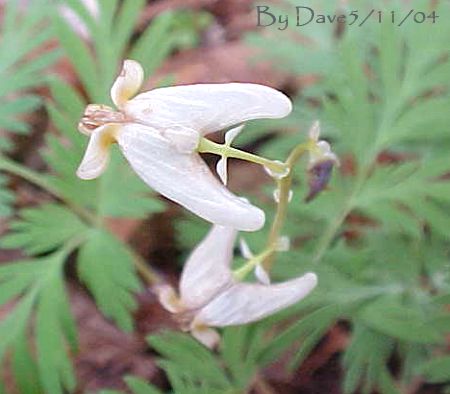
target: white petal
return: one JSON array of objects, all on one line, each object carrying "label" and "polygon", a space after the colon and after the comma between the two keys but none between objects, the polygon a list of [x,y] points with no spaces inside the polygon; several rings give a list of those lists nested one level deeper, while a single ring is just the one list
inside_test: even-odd
[{"label": "white petal", "polygon": [[310,151],[308,167],[310,169],[314,167],[318,163],[329,160],[333,161],[337,165],[339,165],[339,160],[337,156],[332,152],[330,144],[326,141],[322,140],[317,142],[316,147],[317,148]]},{"label": "white petal", "polygon": [[161,128],[170,127],[174,125],[180,125],[197,130],[202,135],[229,127],[251,119],[268,118],[281,118],[286,116],[291,112],[292,104],[288,97],[276,90],[263,85],[240,83],[229,83],[225,84],[201,84],[169,87],[156,89],[140,94],[125,105],[125,111],[130,117],[150,126]]},{"label": "white petal", "polygon": [[121,71],[114,83],[111,89],[111,99],[118,108],[122,108],[125,103],[137,94],[142,85],[144,78],[144,72],[142,66],[138,62],[131,60],[125,60]]},{"label": "white petal", "polygon": [[308,134],[310,139],[317,142],[320,136],[320,124],[319,120],[315,120],[317,121],[314,121],[309,130]]},{"label": "white petal", "polygon": [[244,127],[244,125],[241,125],[237,127],[231,129],[225,133],[225,144],[229,146],[238,135],[240,134]]},{"label": "white petal", "polygon": [[183,153],[188,154],[193,153],[196,149],[198,145],[200,136],[195,130],[183,127],[178,127],[174,126],[173,128],[166,130],[161,130],[161,135],[168,140],[179,153]]},{"label": "white petal", "polygon": [[79,178],[88,180],[96,178],[103,173],[106,168],[109,161],[109,148],[111,144],[115,142],[115,139],[120,130],[120,126],[113,124],[107,124],[96,129],[92,132],[90,137],[86,151],[81,163],[78,168],[77,175]]},{"label": "white petal", "polygon": [[190,309],[196,309],[202,307],[221,291],[232,284],[232,274],[230,269],[230,265],[233,257],[233,247],[237,233],[233,228],[214,225],[202,242],[195,248],[185,264],[180,282],[180,292],[183,303]]},{"label": "white petal", "polygon": [[307,273],[302,277],[281,283],[267,286],[260,284],[237,283],[233,286],[215,298],[197,314],[195,321],[206,325],[219,327],[223,326],[238,325],[256,321],[294,304],[304,298],[313,290],[317,283],[317,276],[313,273]]},{"label": "white petal", "polygon": [[227,169],[227,158],[225,157],[221,157],[217,163],[216,166],[216,170],[221,180],[224,185],[227,185],[228,172]]},{"label": "white petal", "polygon": [[[274,189],[273,193],[273,197],[275,202],[278,203],[280,202],[280,191],[277,187],[277,189]],[[288,202],[291,202],[293,197],[293,191],[291,190],[289,190],[288,197]]]},{"label": "white petal", "polygon": [[257,264],[255,267],[255,271],[254,272],[255,276],[259,282],[260,283],[264,285],[270,285],[271,281],[270,282],[270,277],[268,273],[261,264]]},{"label": "white petal", "polygon": [[[285,177],[289,174],[290,170],[288,166],[285,166],[283,170],[281,172],[275,171],[265,166],[263,168],[267,174],[275,179],[279,180]],[[280,166],[284,164],[284,163],[278,160],[274,160],[274,162],[275,162],[280,165]]]},{"label": "white petal", "polygon": [[136,124],[125,124],[118,136],[119,146],[136,173],[151,187],[168,198],[178,203],[199,216],[213,223],[231,227],[245,231],[254,231],[259,229],[264,225],[265,217],[264,212],[258,208],[244,201],[230,192],[214,176],[199,155],[195,153],[187,154],[180,153],[167,138],[171,130],[164,130],[164,134],[158,129]]},{"label": "white petal", "polygon": [[191,335],[195,338],[201,343],[207,347],[212,349],[218,346],[220,342],[220,336],[217,331],[208,327],[197,327],[191,329]]},{"label": "white petal", "polygon": [[245,239],[241,237],[240,240],[239,244],[240,246],[240,250],[242,257],[243,257],[248,260],[254,257],[254,255],[251,250],[248,244],[245,240]]},{"label": "white petal", "polygon": [[153,288],[162,306],[168,311],[172,313],[177,313],[182,311],[183,309],[182,305],[175,291],[171,286],[167,285],[160,285]]}]

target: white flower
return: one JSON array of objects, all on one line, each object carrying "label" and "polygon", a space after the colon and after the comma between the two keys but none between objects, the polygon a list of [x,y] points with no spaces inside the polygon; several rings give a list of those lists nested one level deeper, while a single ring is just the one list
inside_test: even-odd
[{"label": "white flower", "polygon": [[219,339],[218,333],[210,327],[220,327],[250,323],[261,319],[293,304],[305,297],[313,290],[317,283],[317,276],[313,273],[308,273],[298,278],[281,283],[267,285],[259,283],[245,283],[236,281],[230,268],[233,256],[233,247],[237,233],[233,228],[215,225],[206,237],[194,250],[184,266],[179,288],[180,296],[178,297],[170,286],[162,286],[157,289],[160,300],[164,307],[176,315],[184,325],[184,329],[191,331],[192,335],[207,346],[212,347],[216,345]]},{"label": "white flower", "polygon": [[119,111],[103,105],[89,105],[79,125],[79,130],[90,136],[90,141],[77,173],[80,178],[91,179],[98,177],[106,168],[108,161],[108,147],[116,141],[122,152],[136,173],[152,188],[208,221],[246,231],[253,231],[262,227],[266,218],[263,211],[228,191],[212,173],[196,151],[200,138],[208,133],[227,128],[251,119],[285,117],[291,110],[291,102],[285,95],[266,86],[240,83],[188,85],[155,89],[133,97],[141,87],[144,77],[141,65],[133,60],[126,60],[122,70],[111,89],[112,99]]}]

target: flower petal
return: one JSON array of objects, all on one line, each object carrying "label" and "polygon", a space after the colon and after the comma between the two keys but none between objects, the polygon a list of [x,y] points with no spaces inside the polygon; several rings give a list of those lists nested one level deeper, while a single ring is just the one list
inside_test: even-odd
[{"label": "flower petal", "polygon": [[231,129],[225,133],[225,144],[228,146],[230,146],[233,141],[242,131],[244,127],[244,125],[241,125],[237,127]]},{"label": "flower petal", "polygon": [[201,324],[218,327],[244,324],[256,321],[294,304],[304,298],[313,290],[317,283],[317,276],[313,273],[307,273],[301,277],[281,283],[267,286],[260,284],[238,283],[223,292],[215,298],[196,315],[195,320],[196,324]]},{"label": "flower petal", "polygon": [[202,344],[211,349],[217,347],[220,342],[220,337],[219,333],[215,330],[208,327],[192,327],[191,332],[192,336],[198,340]]},{"label": "flower petal", "polygon": [[[216,166],[216,170],[223,184],[227,186],[228,178],[228,172],[227,168],[228,164],[228,157],[224,154],[217,163]],[[240,133],[244,127],[244,125],[240,125],[240,126],[233,128],[226,132],[225,137],[225,146],[230,146],[233,141]]]},{"label": "flower petal", "polygon": [[106,168],[109,161],[109,148],[111,144],[115,142],[116,137],[120,129],[120,126],[116,124],[107,124],[97,128],[91,134],[85,154],[79,167],[76,173],[79,178],[87,180],[96,178],[103,173]]},{"label": "flower petal", "polygon": [[172,313],[178,313],[183,310],[183,306],[180,301],[174,289],[169,285],[163,284],[165,285],[159,285],[155,286],[154,290],[162,306],[168,311]]},{"label": "flower petal", "polygon": [[308,134],[310,139],[317,142],[319,139],[321,130],[320,126],[320,122],[321,121],[317,120],[315,121],[314,121],[309,130]]},{"label": "flower petal", "polygon": [[111,89],[111,99],[118,108],[122,108],[125,103],[137,94],[142,85],[144,78],[144,72],[142,66],[137,62],[133,60],[125,60],[121,71],[114,83]]},{"label": "flower petal", "polygon": [[232,274],[230,269],[230,265],[233,257],[233,247],[237,233],[233,228],[214,225],[210,231],[200,244],[194,249],[184,266],[180,282],[180,291],[182,302],[190,309],[196,309],[202,307],[221,291],[232,284]]},{"label": "flower petal", "polygon": [[248,260],[254,257],[254,255],[245,239],[241,237],[240,240],[239,244],[240,248],[240,252],[242,256],[243,257]]},{"label": "flower petal", "polygon": [[160,128],[171,127],[175,124],[195,129],[202,135],[229,127],[251,119],[268,118],[281,118],[286,116],[291,112],[292,106],[290,99],[282,93],[267,86],[243,83],[229,83],[225,84],[202,84],[168,87],[156,89],[140,94],[125,105],[125,112],[132,118],[147,125]]},{"label": "flower petal", "polygon": [[227,164],[227,157],[224,156],[220,158],[216,165],[216,171],[219,176],[219,177],[224,185],[227,185],[228,177]]},{"label": "flower petal", "polygon": [[170,129],[162,130],[137,124],[130,123],[123,126],[118,136],[118,142],[123,153],[137,174],[151,187],[168,198],[178,203],[199,216],[213,223],[231,227],[245,231],[254,231],[260,229],[264,224],[265,216],[263,211],[231,193],[214,176],[199,155],[195,153],[188,154],[180,152],[168,137],[171,133]]},{"label": "flower petal", "polygon": [[258,281],[260,283],[264,285],[270,285],[271,282],[270,277],[268,273],[265,269],[261,264],[257,264],[255,267],[254,273],[256,278]]}]

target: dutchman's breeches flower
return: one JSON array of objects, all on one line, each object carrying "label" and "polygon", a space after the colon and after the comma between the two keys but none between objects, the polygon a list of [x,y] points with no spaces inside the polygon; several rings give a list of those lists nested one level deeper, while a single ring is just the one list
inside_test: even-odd
[{"label": "dutchman's breeches flower", "polygon": [[[79,125],[79,130],[91,137],[84,157],[77,172],[81,179],[92,179],[98,177],[106,168],[108,161],[108,151],[111,144],[117,142],[122,152],[136,173],[151,187],[166,197],[178,203],[199,216],[213,223],[245,231],[255,231],[263,226],[265,219],[264,212],[247,201],[232,194],[211,172],[197,152],[200,139],[208,133],[228,128],[251,119],[266,118],[283,118],[291,112],[291,102],[284,94],[265,86],[245,83],[203,84],[160,88],[136,95],[143,82],[143,70],[139,63],[131,60],[125,60],[122,71],[111,88],[112,99],[118,110],[102,105],[89,105]],[[220,173],[222,179],[225,170]]]},{"label": "dutchman's breeches flower", "polygon": [[213,347],[219,342],[219,334],[211,327],[220,327],[245,324],[259,320],[280,310],[294,304],[305,297],[313,290],[317,283],[317,276],[313,273],[308,273],[298,278],[276,284],[258,283],[246,283],[238,281],[230,268],[233,257],[233,247],[237,233],[233,228],[214,225],[206,237],[194,250],[185,264],[180,283],[178,296],[172,288],[166,285],[158,287],[157,291],[161,302],[165,308],[177,316],[185,329],[191,332],[193,336],[208,347]]}]

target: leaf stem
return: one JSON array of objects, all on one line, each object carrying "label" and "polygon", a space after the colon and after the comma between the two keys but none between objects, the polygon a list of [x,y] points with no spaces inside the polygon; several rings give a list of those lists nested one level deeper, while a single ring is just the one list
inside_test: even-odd
[{"label": "leaf stem", "polygon": [[19,177],[39,187],[65,203],[68,207],[89,224],[96,223],[96,217],[88,210],[73,203],[68,199],[55,187],[49,181],[46,177],[2,155],[0,155],[0,169],[11,174]]},{"label": "leaf stem", "polygon": [[144,280],[151,286],[163,283],[164,281],[162,277],[146,263],[142,257],[133,251],[133,261],[136,269]]},{"label": "leaf stem", "polygon": [[354,205],[355,198],[361,189],[368,174],[373,160],[368,160],[359,173],[355,181],[354,186],[342,210],[335,216],[334,220],[330,220],[328,227],[326,228],[318,242],[315,254],[312,260],[312,264],[317,264],[321,260],[335,237],[337,232],[349,214],[354,209]]},{"label": "leaf stem", "polygon": [[268,257],[274,252],[273,248],[269,248],[271,249],[266,249],[259,254],[250,258],[246,263],[237,269],[233,271],[233,276],[239,281],[244,279],[253,269],[256,266],[263,261]]}]

